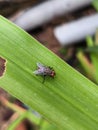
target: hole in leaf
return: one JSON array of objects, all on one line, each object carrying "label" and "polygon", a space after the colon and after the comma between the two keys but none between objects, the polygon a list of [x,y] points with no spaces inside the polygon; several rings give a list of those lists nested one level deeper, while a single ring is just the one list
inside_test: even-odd
[{"label": "hole in leaf", "polygon": [[0,77],[3,76],[3,75],[5,71],[5,69],[6,65],[5,67],[6,60],[0,57]]}]

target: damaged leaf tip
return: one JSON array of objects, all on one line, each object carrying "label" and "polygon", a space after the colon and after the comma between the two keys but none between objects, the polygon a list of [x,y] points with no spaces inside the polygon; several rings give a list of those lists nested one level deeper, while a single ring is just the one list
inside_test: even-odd
[{"label": "damaged leaf tip", "polygon": [[4,58],[0,57],[0,77],[2,77],[3,76],[6,69],[6,60]]}]

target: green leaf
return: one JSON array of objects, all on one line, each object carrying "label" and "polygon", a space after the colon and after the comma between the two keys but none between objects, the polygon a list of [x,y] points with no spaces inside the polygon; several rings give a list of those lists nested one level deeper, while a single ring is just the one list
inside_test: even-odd
[{"label": "green leaf", "polygon": [[[90,55],[92,62],[92,63],[94,67],[94,76],[97,83],[98,83],[98,52],[97,54],[98,45],[96,45],[96,49],[95,48],[94,44],[95,46],[95,44],[91,37],[89,35],[87,38],[87,43],[89,47],[89,49],[92,48],[91,50],[92,50],[90,54]],[[96,50],[96,52],[94,51]],[[93,50],[93,48],[94,48],[94,49]]]},{"label": "green leaf", "polygon": [[15,130],[15,129],[25,118],[27,114],[27,112],[26,112],[23,114],[11,123],[7,129],[8,130]]},{"label": "green leaf", "polygon": [[79,51],[76,56],[77,56],[77,58],[81,64],[81,65],[85,71],[87,76],[87,78],[88,76],[90,80],[91,78],[94,82],[95,81],[95,77],[94,68],[88,59],[82,51]]},{"label": "green leaf", "polygon": [[84,51],[89,52],[97,53],[98,55],[98,46],[91,46],[93,47],[89,47],[84,50]]},{"label": "green leaf", "polygon": [[[0,86],[17,98],[26,104],[40,113],[47,119],[51,122],[54,123],[63,130],[98,130],[98,87],[93,83],[75,70],[54,54],[25,32],[24,31],[13,24],[6,19],[2,17],[0,17],[0,54],[3,58],[7,60],[6,67],[6,71],[0,80]],[[36,68],[36,63],[39,62],[45,65],[53,67],[56,73],[56,75],[54,79],[47,77],[44,84],[42,82],[42,78],[43,77],[34,75],[33,72]]]}]

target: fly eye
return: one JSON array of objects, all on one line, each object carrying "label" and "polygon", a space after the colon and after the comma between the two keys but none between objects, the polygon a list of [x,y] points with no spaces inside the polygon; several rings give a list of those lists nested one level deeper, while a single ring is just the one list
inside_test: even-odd
[{"label": "fly eye", "polygon": [[55,72],[53,71],[52,70],[51,76],[54,77],[55,76]]}]

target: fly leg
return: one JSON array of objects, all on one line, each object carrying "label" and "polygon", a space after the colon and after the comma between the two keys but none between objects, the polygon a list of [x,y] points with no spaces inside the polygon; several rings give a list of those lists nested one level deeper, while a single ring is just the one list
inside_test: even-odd
[{"label": "fly leg", "polygon": [[43,79],[42,83],[46,82],[45,81],[45,79],[46,75],[43,75]]}]

